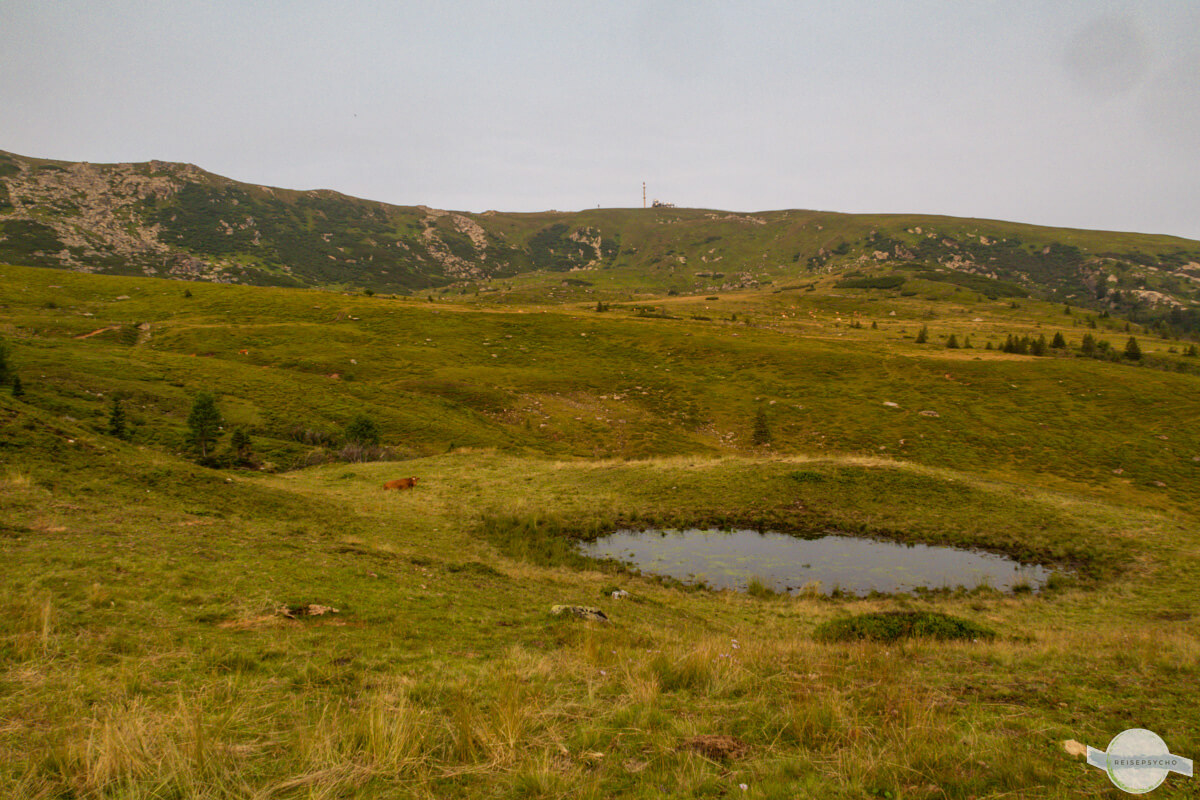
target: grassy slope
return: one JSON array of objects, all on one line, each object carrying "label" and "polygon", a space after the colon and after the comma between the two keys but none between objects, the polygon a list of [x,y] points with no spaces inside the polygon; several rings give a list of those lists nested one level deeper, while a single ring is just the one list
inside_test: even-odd
[{"label": "grassy slope", "polygon": [[[976,303],[968,294],[935,300],[833,290],[655,301],[679,319],[635,318],[630,312],[431,304],[323,293],[196,285],[186,300],[179,284],[2,267],[3,335],[28,391],[23,402],[0,396],[0,543],[8,566],[0,616],[0,784],[22,797],[608,796],[737,795],[745,782],[750,797],[917,797],[1117,795],[1104,776],[1062,753],[1064,737],[1099,746],[1127,726],[1156,729],[1178,753],[1194,753],[1200,734],[1189,693],[1197,678],[1196,476],[1200,439],[1178,420],[1196,419],[1196,376],[1081,359],[1033,359],[978,350],[987,337],[1061,329],[1075,342],[1082,333],[1057,306]],[[1042,596],[958,595],[863,600],[761,599],[674,589],[643,578],[519,561],[495,548],[506,518],[577,528],[623,519],[766,519],[980,545],[1081,564],[1080,580]],[[284,435],[292,425],[334,428],[365,409],[419,459],[402,464],[345,465],[276,474],[207,471],[174,457],[191,395],[214,386],[229,419],[254,426],[256,448],[281,464],[301,453]],[[921,608],[959,614],[998,630],[1000,641],[974,644],[818,645],[809,636],[819,622],[854,611]],[[125,396],[137,432],[131,445],[99,435],[112,392]],[[556,620],[545,609],[558,601],[602,605],[615,619],[609,628]],[[750,748],[727,762],[687,746],[699,734],[735,735]],[[919,326],[973,336],[973,352],[911,343]],[[271,615],[279,603],[337,606],[339,615],[296,623]],[[770,401],[773,449],[748,446],[755,406]],[[76,334],[147,321],[140,345]],[[417,491],[384,495],[379,484],[404,473],[422,477]],[[603,599],[600,589],[618,583],[633,592],[631,603]],[[1169,361],[1168,342],[1142,339],[1143,347]],[[1182,797],[1186,782],[1174,776],[1159,795]],[[881,330],[846,328],[856,312]]]}]

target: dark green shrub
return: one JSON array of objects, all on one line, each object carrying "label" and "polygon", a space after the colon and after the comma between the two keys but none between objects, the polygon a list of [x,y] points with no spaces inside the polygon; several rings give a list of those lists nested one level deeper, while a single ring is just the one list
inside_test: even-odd
[{"label": "dark green shrub", "polygon": [[895,275],[846,279],[835,283],[835,288],[891,289],[899,288],[906,280],[905,276]]},{"label": "dark green shrub", "polygon": [[927,638],[939,640],[974,640],[995,638],[995,632],[969,621],[934,612],[916,611],[893,611],[861,614],[851,617],[831,620],[819,626],[814,633],[814,639],[825,642],[848,642],[864,640],[880,642],[893,642],[908,638]]},{"label": "dark green shrub", "polygon": [[379,428],[373,419],[361,413],[346,427],[346,438],[349,443],[360,445],[379,445],[380,437]]}]

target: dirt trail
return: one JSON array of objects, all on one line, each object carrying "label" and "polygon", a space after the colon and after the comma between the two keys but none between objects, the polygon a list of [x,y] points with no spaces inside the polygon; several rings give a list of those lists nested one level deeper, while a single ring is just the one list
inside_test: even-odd
[{"label": "dirt trail", "polygon": [[117,330],[122,326],[114,325],[101,328],[86,334],[79,335],[73,338],[80,339],[86,339],[111,330]]}]

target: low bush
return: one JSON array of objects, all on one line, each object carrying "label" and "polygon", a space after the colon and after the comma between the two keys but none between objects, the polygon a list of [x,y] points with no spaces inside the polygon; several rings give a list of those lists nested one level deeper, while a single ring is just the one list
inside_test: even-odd
[{"label": "low bush", "polygon": [[880,642],[893,642],[908,638],[927,638],[939,640],[967,640],[992,639],[996,635],[994,631],[969,621],[934,612],[914,611],[894,611],[861,614],[856,616],[831,620],[817,627],[813,637],[822,642],[842,642],[866,640]]}]

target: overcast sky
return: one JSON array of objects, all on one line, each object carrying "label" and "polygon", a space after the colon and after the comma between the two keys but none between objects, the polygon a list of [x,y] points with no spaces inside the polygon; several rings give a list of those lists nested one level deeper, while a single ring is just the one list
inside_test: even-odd
[{"label": "overcast sky", "polygon": [[1175,234],[1200,240],[1200,4],[1192,0],[1125,2],[1053,0],[837,1],[510,0],[491,2],[250,1],[0,0],[0,149],[38,157],[97,162],[183,160],[238,180],[299,189],[325,188],[393,203],[478,211],[640,206],[643,180],[650,195],[679,205],[746,211],[797,207],[852,212],[916,212],[997,218],[1051,225]]}]

